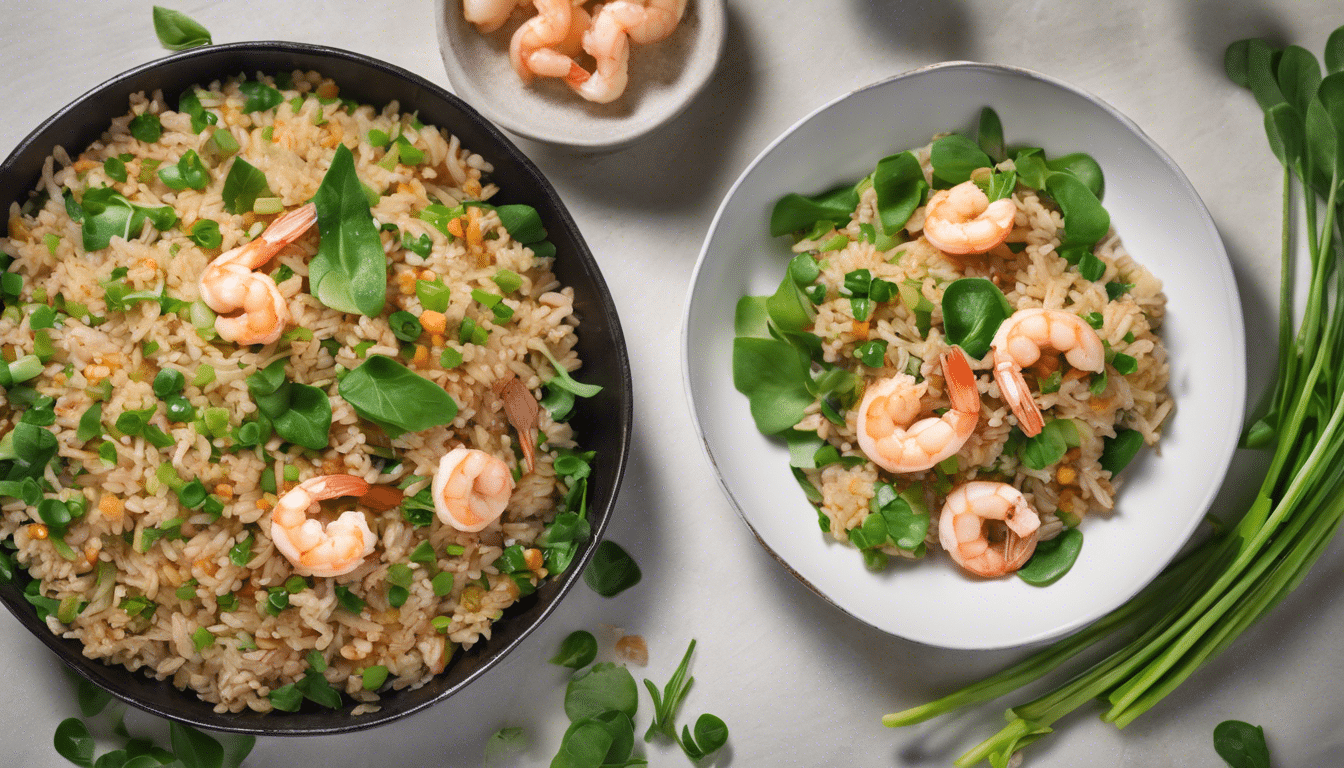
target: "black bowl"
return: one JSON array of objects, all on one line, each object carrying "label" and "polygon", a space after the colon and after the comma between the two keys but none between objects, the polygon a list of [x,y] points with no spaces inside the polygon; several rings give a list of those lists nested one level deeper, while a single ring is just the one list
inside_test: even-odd
[{"label": "black bowl", "polygon": [[583,380],[604,386],[600,395],[578,402],[571,421],[584,448],[598,452],[589,483],[589,515],[593,533],[566,572],[512,606],[494,625],[491,637],[452,657],[445,671],[417,690],[387,693],[376,713],[352,716],[353,703],[340,710],[317,709],[310,703],[296,713],[218,713],[194,694],[136,672],[83,657],[80,642],[62,639],[48,629],[14,583],[0,586],[0,600],[27,628],[79,674],[128,703],[160,716],[209,729],[261,735],[312,735],[352,731],[386,723],[444,700],[470,683],[507,654],[554,611],[566,592],[577,582],[609,520],[628,454],[632,416],[632,386],[624,339],[613,302],[593,256],[554,189],[525,155],[474,109],[444,89],[408,71],[373,58],[333,48],[286,42],[256,42],[209,46],[172,55],[121,74],[81,96],[29,134],[0,166],[0,210],[8,210],[12,201],[23,203],[39,180],[43,161],[59,144],[75,155],[100,136],[113,118],[127,113],[131,93],[160,90],[171,105],[185,88],[242,73],[316,70],[338,82],[343,96],[380,106],[397,99],[403,111],[417,110],[420,120],[455,133],[464,145],[490,161],[495,169],[491,177],[502,190],[492,202],[529,204],[538,210],[558,251],[553,272],[575,291],[575,312],[582,320],[577,350],[584,361]]}]

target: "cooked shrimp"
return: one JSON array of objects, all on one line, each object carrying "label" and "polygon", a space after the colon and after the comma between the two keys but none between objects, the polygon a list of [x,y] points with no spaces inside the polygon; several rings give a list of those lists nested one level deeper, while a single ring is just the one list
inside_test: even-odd
[{"label": "cooked shrimp", "polygon": [[376,540],[363,513],[356,510],[347,510],[334,520],[325,525],[308,514],[319,510],[318,501],[346,496],[362,496],[369,492],[370,484],[358,477],[342,474],[315,477],[304,481],[281,497],[272,511],[270,535],[277,549],[299,570],[318,577],[338,576],[354,570],[374,548]]},{"label": "cooked shrimp", "polygon": [[940,360],[952,406],[944,415],[914,420],[923,409],[921,399],[928,386],[905,374],[897,374],[868,387],[860,406],[857,429],[859,446],[868,457],[882,468],[895,473],[909,473],[923,471],[957,453],[973,432],[977,422],[981,404],[975,377],[963,352],[956,346]]},{"label": "cooked shrimp", "polygon": [[1017,311],[1001,324],[991,344],[994,364],[993,375],[999,386],[1002,398],[1016,416],[1022,432],[1029,437],[1037,435],[1043,427],[1043,417],[1026,384],[1022,370],[1036,363],[1042,351],[1048,348],[1065,355],[1065,359],[1075,368],[1093,372],[1103,371],[1105,363],[1105,348],[1100,338],[1084,319],[1068,311],[1028,308]]},{"label": "cooked shrimp", "polygon": [[572,10],[569,31],[562,40],[552,46],[537,48],[522,56],[522,62],[528,73],[518,72],[526,84],[530,75],[561,78],[574,85],[580,84],[589,77],[588,73],[572,58],[582,51],[583,34],[591,27],[591,16],[584,8],[575,6]]},{"label": "cooked shrimp", "polygon": [[946,499],[939,522],[939,541],[959,567],[979,576],[993,578],[1015,573],[1031,557],[1036,546],[1040,520],[1021,492],[1011,485],[999,482],[971,481],[954,488]]},{"label": "cooked shrimp", "polygon": [[670,36],[682,17],[686,6],[686,0],[647,0],[643,4],[629,0],[614,0],[605,6],[615,15],[625,29],[631,41],[638,44],[658,42]]},{"label": "cooked shrimp", "polygon": [[432,493],[438,518],[442,522],[464,532],[478,532],[500,517],[508,503],[514,484],[509,468],[503,461],[481,450],[457,447],[442,458],[432,484]]},{"label": "cooked shrimp", "polygon": [[217,314],[215,329],[223,339],[241,344],[271,344],[279,338],[290,318],[287,302],[270,276],[254,271],[268,262],[305,233],[316,221],[315,205],[309,204],[278,217],[256,239],[222,254],[211,262],[202,273],[199,282],[201,299]]},{"label": "cooked shrimp", "polygon": [[618,98],[625,89],[628,79],[629,39],[624,26],[610,8],[615,3],[607,3],[593,18],[591,26],[583,35],[582,48],[596,60],[596,70],[591,74],[582,70],[566,80],[573,90],[587,100],[597,103],[608,103]]},{"label": "cooked shrimp", "polygon": [[494,31],[504,24],[518,4],[518,0],[464,0],[463,5],[464,19],[476,25],[481,33],[489,33]]},{"label": "cooked shrimp", "polygon": [[511,38],[509,53],[512,65],[524,83],[529,82],[534,74],[563,77],[570,74],[572,68],[579,68],[576,62],[553,49],[573,35],[575,12],[570,0],[535,0],[538,15],[526,21],[519,27]]},{"label": "cooked shrimp", "polygon": [[929,243],[940,250],[952,254],[977,254],[986,252],[1005,241],[1012,230],[1017,209],[1015,201],[1008,197],[990,203],[986,194],[971,180],[934,194],[927,205],[923,229],[924,236]]}]

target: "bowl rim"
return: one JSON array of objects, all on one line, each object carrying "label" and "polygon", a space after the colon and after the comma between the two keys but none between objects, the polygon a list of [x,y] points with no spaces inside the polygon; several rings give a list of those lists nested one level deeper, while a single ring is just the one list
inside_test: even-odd
[{"label": "bowl rim", "polygon": [[[841,604],[798,571],[762,537],[729,486],[699,418],[691,372],[691,326],[696,289],[709,256],[711,244],[730,202],[750,175],[783,142],[816,117],[860,93],[896,82],[943,70],[979,70],[1033,79],[1085,99],[1134,134],[1161,162],[1194,204],[1199,214],[1198,223],[1228,263],[1226,287],[1238,317],[1243,317],[1240,295],[1221,236],[1201,196],[1179,166],[1139,125],[1099,96],[1050,75],[1014,65],[958,60],[951,60],[920,66],[849,90],[813,108],[770,140],[741,172],[721,200],[704,237],[690,280],[681,323],[681,344],[683,392],[700,449],[711,466],[721,491],[758,543],[779,564],[813,594],[855,620],[919,645],[956,650],[996,650],[1028,646],[1063,637],[1099,619],[1147,587],[1185,547],[1204,516],[1192,514],[1184,529],[1173,531],[1181,546],[1120,604],[1088,612],[1057,628],[1015,641],[989,644],[937,643],[901,635],[875,624]],[[1233,439],[1208,457],[1219,467],[1220,481],[1211,485],[1199,504],[1206,513],[1221,489],[1238,443]],[[1230,384],[1235,423],[1240,424],[1245,415],[1245,376]],[[1243,322],[1237,324],[1235,339],[1228,350],[1231,359],[1245,361],[1245,330]]]},{"label": "bowl rim", "polygon": [[[726,0],[695,0],[697,12],[712,22],[706,31],[712,35],[708,43],[714,47],[711,56],[715,63],[706,69],[702,78],[688,89],[683,99],[674,107],[624,131],[617,132],[605,139],[587,139],[548,133],[511,117],[508,113],[494,109],[487,101],[482,103],[480,109],[492,120],[518,136],[551,145],[592,151],[622,148],[671,122],[686,111],[713,79],[726,47],[728,21]],[[466,69],[452,47],[448,16],[452,9],[450,0],[435,0],[435,20],[440,57],[446,74],[454,89],[472,91],[483,96],[488,95],[476,85],[477,81]]]},{"label": "bowl rim", "polygon": [[[634,395],[628,351],[614,300],[596,261],[567,207],[537,166],[501,130],[464,100],[420,75],[377,58],[341,48],[298,42],[270,40],[215,44],[173,53],[118,73],[79,95],[29,132],[0,163],[0,179],[15,173],[30,153],[41,152],[42,163],[59,141],[45,147],[43,136],[68,120],[85,120],[78,115],[107,92],[135,93],[128,83],[152,71],[167,70],[200,58],[222,58],[215,77],[231,77],[232,57],[265,55],[310,57],[373,70],[404,81],[423,92],[420,97],[440,100],[460,113],[503,153],[500,159],[521,169],[557,215],[550,227],[564,230],[572,239],[579,267],[592,284],[594,305],[615,344],[611,350],[617,380],[609,383],[618,402],[614,412],[602,412],[616,421],[614,456],[603,473],[611,478],[610,494],[601,508],[588,508],[591,534],[562,576],[543,583],[541,587],[555,587],[534,619],[503,645],[488,650],[492,657],[437,694],[401,709],[388,709],[388,697],[410,693],[413,689],[386,692],[379,711],[355,716],[348,713],[357,703],[347,699],[341,710],[304,711],[306,719],[332,720],[314,725],[293,725],[291,713],[226,712],[203,715],[175,710],[112,687],[120,678],[143,684],[161,683],[189,702],[211,706],[195,694],[121,665],[88,658],[77,651],[83,644],[52,632],[26,601],[9,593],[18,591],[14,584],[4,584],[0,600],[13,616],[73,671],[126,703],[160,717],[211,730],[261,736],[301,736],[346,733],[371,728],[407,717],[451,697],[500,663],[548,618],[580,579],[614,513],[631,446]],[[100,133],[106,129],[106,122],[123,113],[99,116]],[[33,190],[38,178],[30,178],[21,190]],[[264,65],[244,67],[246,73],[269,69]],[[441,671],[425,684],[430,685],[446,673]]]}]

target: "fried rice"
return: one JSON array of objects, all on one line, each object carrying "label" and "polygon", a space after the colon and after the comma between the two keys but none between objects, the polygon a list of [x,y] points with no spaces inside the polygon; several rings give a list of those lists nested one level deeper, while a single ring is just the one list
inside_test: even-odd
[{"label": "fried rice", "polygon": [[[576,447],[570,427],[541,408],[536,468],[528,473],[495,387],[515,375],[535,395],[554,374],[548,358],[566,369],[578,368],[572,290],[559,284],[550,268],[553,255],[516,242],[491,206],[459,208],[445,227],[424,211],[492,198],[491,165],[443,129],[424,125],[393,102],[381,108],[340,99],[339,85],[311,71],[250,80],[279,88],[278,105],[244,113],[249,96],[238,78],[194,88],[203,114],[175,111],[159,92],[131,96],[130,110],[78,156],[59,149],[46,162],[34,199],[9,211],[8,236],[0,242],[22,287],[6,299],[0,334],[6,361],[37,353],[43,363],[39,377],[0,394],[0,418],[7,433],[34,409],[53,411],[56,458],[38,474],[42,500],[71,501],[72,519],[58,537],[28,498],[0,498],[0,533],[33,580],[28,592],[53,633],[82,642],[84,654],[190,688],[220,711],[268,711],[278,704],[272,694],[315,674],[356,704],[354,713],[376,710],[380,692],[423,686],[458,650],[490,637],[491,624],[548,570],[509,574],[495,564],[507,547],[533,548],[569,487],[552,465],[557,452]],[[275,345],[239,346],[216,338],[181,305],[196,302],[200,273],[212,259],[258,235],[274,216],[226,210],[221,195],[234,156],[259,169],[283,211],[312,199],[339,145],[352,149],[358,179],[367,187],[387,264],[387,305],[378,317],[331,310],[309,292],[308,265],[320,242],[317,227],[283,251],[269,268],[293,315],[291,327]],[[342,473],[402,489],[408,499],[427,489],[442,454],[457,444],[482,450],[507,462],[517,483],[503,518],[479,533],[463,533],[408,505],[379,511],[360,506],[377,538],[376,551],[352,572],[333,578],[302,577],[271,542],[269,511],[289,488],[310,477]],[[390,438],[338,394],[339,378],[373,355],[386,355],[447,391],[459,409],[451,423]],[[324,450],[307,450],[273,435],[250,447],[238,430],[259,417],[246,379],[283,358],[288,379],[326,391],[332,408],[329,442]],[[104,185],[144,207],[170,206],[178,222],[161,232],[150,221],[100,250],[83,249],[76,202]],[[419,282],[439,280],[451,290],[442,326],[405,342],[387,320],[393,311],[422,315]],[[196,419],[169,421],[151,385],[159,371],[180,371]],[[205,189],[170,189],[156,171],[177,162],[189,149],[197,152],[210,173]],[[169,438],[163,446],[117,429],[122,414],[147,409],[148,424]],[[130,293],[152,291],[173,299],[108,306],[108,284],[117,281]],[[206,248],[188,235],[204,220],[219,223],[220,243]],[[157,115],[163,134],[150,142],[136,137],[134,119]],[[191,506],[178,491],[199,480],[210,500]],[[473,289],[503,296],[500,314],[473,298]],[[38,306],[57,309],[50,328],[32,328]],[[202,423],[206,409],[225,409],[227,428]],[[511,293],[494,280],[504,270],[520,278]],[[425,238],[433,245],[423,254],[404,244]],[[484,330],[484,337],[459,332],[465,320]],[[411,148],[391,163],[388,154],[403,142]],[[84,418],[96,405],[102,419]]]}]

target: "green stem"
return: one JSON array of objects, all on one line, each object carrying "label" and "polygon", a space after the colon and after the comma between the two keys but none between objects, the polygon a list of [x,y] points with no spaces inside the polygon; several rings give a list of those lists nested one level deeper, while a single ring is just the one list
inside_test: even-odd
[{"label": "green stem", "polygon": [[[1244,547],[1222,575],[1154,644],[1168,649],[1141,673],[1111,694],[1112,714],[1121,711],[1135,700],[1169,668],[1227,608],[1244,587],[1229,600],[1224,597],[1285,519],[1297,506],[1314,472],[1309,471],[1294,477],[1283,497],[1271,512],[1264,525]],[[1314,446],[1306,463],[1309,468],[1316,469],[1331,446],[1332,439],[1344,415],[1344,400],[1336,405],[1329,423]],[[1300,525],[1300,516],[1289,525]],[[1317,370],[1321,361],[1319,357],[1312,371]]]},{"label": "green stem", "polygon": [[883,716],[882,723],[890,728],[915,724],[954,710],[996,698],[1035,681],[1093,645],[1112,636],[1114,632],[1133,623],[1149,624],[1168,608],[1175,596],[1180,594],[1179,585],[1187,584],[1205,562],[1203,558],[1216,549],[1217,539],[1208,539],[1168,568],[1138,595],[1089,627],[983,680],[920,706]]},{"label": "green stem", "polygon": [[1293,289],[1294,283],[1292,251],[1291,201],[1292,173],[1285,163],[1283,189],[1283,214],[1281,241],[1281,273],[1279,323],[1279,345],[1276,371],[1280,372],[1275,385],[1272,410],[1278,414],[1280,419],[1285,411],[1295,376],[1295,371],[1287,364],[1294,349],[1292,328],[1294,323],[1292,313],[1294,302]]},{"label": "green stem", "polygon": [[[1223,650],[1295,588],[1332,539],[1344,514],[1344,496],[1338,496],[1327,509],[1324,516],[1303,535],[1293,542],[1293,550],[1275,565],[1268,578],[1258,583],[1245,600],[1238,604],[1236,611],[1216,632],[1205,637],[1195,649],[1155,687],[1147,692],[1124,712],[1114,717],[1105,716],[1121,729],[1168,695],[1206,661]],[[1338,489],[1331,487],[1332,494]]]}]

